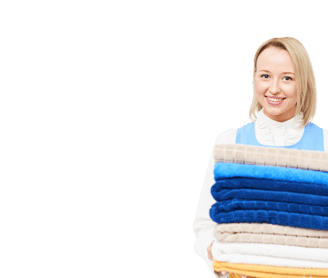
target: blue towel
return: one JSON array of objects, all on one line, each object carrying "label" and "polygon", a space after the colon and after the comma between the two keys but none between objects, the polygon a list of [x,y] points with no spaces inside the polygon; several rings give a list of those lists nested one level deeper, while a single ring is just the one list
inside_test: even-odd
[{"label": "blue towel", "polygon": [[311,229],[328,230],[328,219],[327,215],[328,201],[328,173],[308,170],[271,166],[230,163],[215,163],[214,176],[216,182],[212,187],[211,191],[213,196],[217,203],[213,205],[210,211],[210,216],[212,220],[218,223],[266,223],[287,226]]},{"label": "blue towel", "polygon": [[212,205],[210,214],[215,215],[219,213],[226,212],[241,210],[263,210],[270,211],[268,210],[277,211],[281,211],[291,213],[296,213],[303,214],[324,216],[328,216],[328,206],[319,206],[290,203],[277,201],[252,201],[244,200],[235,199],[231,200],[219,202]]},{"label": "blue towel", "polygon": [[281,225],[301,228],[323,230],[328,230],[328,217],[293,213],[272,211],[270,210],[236,210],[238,211],[227,212],[229,213],[224,212],[213,215],[210,212],[210,215],[213,221],[219,224],[224,223],[265,223]]},{"label": "blue towel", "polygon": [[266,179],[242,177],[237,177],[235,178],[224,178],[218,179],[216,183],[212,187],[211,192],[214,198],[216,197],[216,192],[226,189],[254,189],[275,191],[282,192],[290,192],[324,196],[328,196],[328,186],[320,184],[313,183],[301,181],[290,181],[278,180]]},{"label": "blue towel", "polygon": [[231,200],[235,199],[242,200],[267,201],[277,201],[298,204],[328,206],[328,186],[299,182],[294,182],[278,181],[254,178],[231,178],[229,179],[223,179],[219,180],[212,186],[211,191],[213,198],[217,201]]},{"label": "blue towel", "polygon": [[232,163],[215,163],[214,170],[214,177],[216,181],[220,179],[226,178],[239,177],[244,177],[266,179],[286,181],[294,181],[299,182],[299,181],[311,183],[324,185],[328,185],[328,173],[324,172],[307,170],[290,168],[279,167],[275,166],[255,165],[242,164]]}]

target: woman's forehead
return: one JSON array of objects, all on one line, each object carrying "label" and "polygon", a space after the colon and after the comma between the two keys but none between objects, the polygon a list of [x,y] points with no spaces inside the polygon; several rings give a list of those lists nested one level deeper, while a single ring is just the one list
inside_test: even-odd
[{"label": "woman's forehead", "polygon": [[286,50],[280,49],[273,47],[269,47],[262,51],[259,56],[257,60],[257,69],[258,71],[263,70],[268,70],[268,68],[270,68],[281,69],[285,71],[289,71],[293,72],[293,65],[292,60],[289,54]]}]

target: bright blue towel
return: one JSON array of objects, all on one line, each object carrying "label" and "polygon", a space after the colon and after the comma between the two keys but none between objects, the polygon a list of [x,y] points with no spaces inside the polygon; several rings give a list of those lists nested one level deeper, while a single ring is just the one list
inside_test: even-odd
[{"label": "bright blue towel", "polygon": [[310,183],[315,184],[328,185],[328,173],[317,171],[305,170],[301,169],[287,168],[272,166],[258,165],[254,165],[231,163],[215,163],[214,170],[214,177],[216,181],[223,179],[235,177],[244,177],[264,179],[278,180],[285,181],[292,181]]},{"label": "bright blue towel", "polygon": [[211,191],[213,196],[217,203],[213,205],[210,211],[210,216],[212,220],[218,223],[266,223],[303,228],[328,230],[328,218],[327,214],[328,202],[328,173],[299,169],[278,167],[274,166],[254,165],[231,163],[215,163],[214,174],[216,182],[212,187]]}]

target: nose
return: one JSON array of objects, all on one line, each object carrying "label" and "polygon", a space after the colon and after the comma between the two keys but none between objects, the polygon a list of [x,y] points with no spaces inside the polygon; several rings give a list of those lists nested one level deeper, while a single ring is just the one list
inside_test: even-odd
[{"label": "nose", "polygon": [[279,81],[277,80],[272,80],[272,82],[271,82],[269,90],[273,95],[279,93],[280,91]]}]

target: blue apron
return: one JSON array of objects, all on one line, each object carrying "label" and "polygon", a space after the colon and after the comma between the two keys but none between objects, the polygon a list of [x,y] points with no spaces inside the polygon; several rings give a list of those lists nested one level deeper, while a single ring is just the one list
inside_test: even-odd
[{"label": "blue apron", "polygon": [[236,139],[235,144],[241,144],[259,146],[269,147],[276,148],[287,148],[303,150],[320,151],[324,151],[324,143],[323,130],[316,125],[310,122],[305,127],[303,135],[301,139],[295,144],[287,146],[273,146],[263,145],[258,142],[256,138],[255,131],[255,121],[242,127],[237,130]]}]

